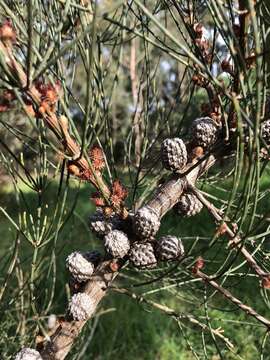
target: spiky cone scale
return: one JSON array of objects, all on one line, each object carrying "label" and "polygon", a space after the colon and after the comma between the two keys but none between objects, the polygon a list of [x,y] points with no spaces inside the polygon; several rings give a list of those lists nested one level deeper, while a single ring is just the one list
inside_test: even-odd
[{"label": "spiky cone scale", "polygon": [[214,121],[209,117],[202,117],[204,118],[199,118],[193,121],[193,122],[190,129],[191,137],[192,141],[195,146],[201,146],[206,149],[212,146],[217,141],[218,133],[218,128]]},{"label": "spiky cone scale", "polygon": [[261,136],[263,140],[264,140],[267,145],[270,145],[270,119],[265,121],[264,121],[261,126]]},{"label": "spiky cone scale", "polygon": [[19,353],[16,354],[15,360],[42,360],[42,358],[39,352],[34,349],[25,347],[26,348],[21,349]]},{"label": "spiky cone scale", "polygon": [[87,253],[83,253],[79,251],[77,251],[72,253],[67,257],[66,262],[66,266],[69,271],[75,280],[79,282],[83,282],[89,280],[92,275],[94,271],[94,264],[89,260],[89,256]]},{"label": "spiky cone scale", "polygon": [[118,215],[115,214],[107,218],[106,218],[102,212],[103,211],[97,211],[96,213],[90,216],[89,221],[90,229],[98,236],[102,237],[111,231],[115,229],[117,229],[121,228],[121,220]]},{"label": "spiky cone scale", "polygon": [[158,260],[164,260],[162,261],[170,260],[179,259],[183,257],[184,255],[184,247],[182,242],[180,238],[173,236],[168,235],[160,238],[157,244],[156,248],[156,252]]},{"label": "spiky cone scale", "polygon": [[173,138],[171,139],[165,139],[162,144],[161,147],[161,156],[163,165],[167,170],[174,171],[180,170],[184,168],[187,162],[187,151],[186,146],[182,139],[178,138]]},{"label": "spiky cone scale", "polygon": [[89,295],[85,293],[77,293],[72,296],[70,300],[68,309],[70,314],[74,320],[79,321],[87,320],[94,313],[95,309],[95,305]]},{"label": "spiky cone scale", "polygon": [[112,257],[117,258],[123,258],[129,252],[130,246],[130,242],[127,236],[124,232],[117,230],[111,230],[104,238],[104,246],[106,250]]},{"label": "spiky cone scale", "polygon": [[136,235],[142,240],[153,240],[160,227],[160,221],[158,216],[155,211],[153,211],[150,207],[144,206],[137,211],[134,217],[134,230]]},{"label": "spiky cone scale", "polygon": [[202,209],[203,205],[200,201],[194,194],[190,193],[184,193],[180,198],[178,203],[176,204],[175,209],[178,214],[182,216],[189,217],[194,216],[199,213]]},{"label": "spiky cone scale", "polygon": [[129,253],[129,258],[131,262],[135,267],[143,269],[153,268],[157,265],[157,261],[152,243],[146,242],[145,243],[141,242],[138,242],[133,244],[131,249]]}]

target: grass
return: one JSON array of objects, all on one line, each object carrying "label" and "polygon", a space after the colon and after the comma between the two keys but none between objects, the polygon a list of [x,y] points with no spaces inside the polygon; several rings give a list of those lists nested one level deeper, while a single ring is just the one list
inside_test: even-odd
[{"label": "grass", "polygon": [[[184,313],[188,312],[198,317],[207,312],[211,326],[215,328],[222,326],[225,335],[231,338],[235,346],[235,352],[238,356],[228,353],[225,348],[219,352],[210,334],[202,334],[199,328],[188,323],[179,323],[172,317],[166,316],[161,312],[125,296],[111,292],[102,303],[97,317],[88,324],[84,330],[84,335],[77,342],[68,359],[109,359],[120,358],[124,360],[144,359],[149,360],[184,360],[195,359],[195,351],[200,358],[213,360],[224,359],[239,359],[250,360],[259,359],[258,351],[264,331],[260,326],[245,324],[251,320],[217,295],[207,310],[203,308],[203,299],[194,299],[199,293],[202,297],[205,291],[208,295],[213,294],[212,290],[202,288],[200,292],[192,293],[184,288],[176,292],[162,291],[148,298],[166,305]],[[102,248],[101,243],[95,239],[88,230],[87,217],[94,210],[89,199],[90,193],[87,185],[77,189],[73,186],[67,196],[67,209],[71,209],[75,199],[77,203],[75,210],[67,223],[60,232],[56,245],[57,272],[56,289],[50,313],[63,313],[66,304],[68,275],[65,270],[64,260],[70,252],[79,249]],[[180,220],[174,213],[164,218],[160,234],[169,234],[182,235],[187,249],[191,248],[192,242],[184,237],[198,235],[207,237],[215,231],[215,225],[205,210],[197,217],[194,227],[194,219]],[[16,314],[5,312],[2,309],[8,306],[13,289],[8,288],[1,304],[2,313],[0,324],[1,337],[0,348],[0,358],[4,355],[8,360],[19,347],[18,335],[13,332],[16,327]],[[261,291],[257,281],[233,279],[229,278],[225,283],[236,295],[240,295],[248,303],[252,303],[261,314],[267,317],[268,309],[262,298],[256,295]],[[1,240],[0,253],[2,260],[10,256],[15,237],[14,229],[4,216],[0,216]],[[11,189],[5,189],[1,197],[1,204],[14,221],[18,221],[18,200]],[[43,266],[41,261],[40,279],[36,277],[36,300],[38,309],[42,309],[44,298],[44,272],[48,272],[48,266]],[[58,190],[56,186],[51,184],[44,195],[43,201],[47,203],[49,221],[54,222],[52,209],[55,205],[55,198]],[[27,273],[33,254],[33,249],[26,241],[22,241],[20,252],[22,267]],[[23,189],[25,200],[34,215],[38,205],[36,193]],[[224,246],[214,246],[207,260],[214,263],[226,255],[220,251]],[[133,289],[138,293],[157,288],[157,283]],[[51,243],[39,256],[48,260],[51,256]],[[28,318],[26,322],[27,331],[37,330]],[[269,212],[270,204],[265,200],[260,205],[263,210]],[[205,240],[199,243],[198,255],[205,249]],[[118,278],[118,284],[131,284],[124,279]],[[26,334],[21,341],[34,339]],[[139,275],[131,271],[128,275],[137,277]],[[264,188],[268,187],[268,181],[264,180]],[[7,339],[14,339],[13,343],[8,343]],[[167,282],[160,281],[158,287]],[[267,354],[263,359],[270,359]],[[52,280],[48,275],[47,282]]]}]

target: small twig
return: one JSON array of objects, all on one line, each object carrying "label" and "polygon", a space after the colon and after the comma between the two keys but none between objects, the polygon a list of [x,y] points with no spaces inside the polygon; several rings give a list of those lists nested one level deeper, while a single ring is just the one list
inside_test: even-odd
[{"label": "small twig", "polygon": [[210,285],[214,288],[226,298],[229,300],[246,313],[254,318],[261,323],[269,330],[270,330],[270,321],[261,315],[257,313],[254,309],[247,305],[243,303],[237,298],[234,296],[226,289],[221,286],[207,275],[199,270],[196,271],[196,276],[200,278]]},{"label": "small twig", "polygon": [[[105,183],[101,175],[95,173],[86,158],[82,156],[78,157],[78,154],[80,154],[80,147],[70,135],[68,131],[63,132],[63,129],[54,111],[47,109],[43,115],[43,119],[45,123],[53,132],[56,136],[59,141],[63,146],[67,155],[75,158],[76,163],[83,171],[87,171],[91,177],[89,179],[94,186],[99,190],[106,199],[110,196],[110,191],[108,187]],[[23,68],[17,61],[12,51],[12,48],[5,46],[0,40],[0,52],[5,60],[7,65],[11,72],[15,74],[18,79],[20,85],[21,91],[30,97],[38,109],[41,103],[41,96],[39,92],[35,86],[27,87],[27,76]]]},{"label": "small twig", "polygon": [[189,183],[188,186],[196,196],[208,210],[213,217],[214,217],[216,221],[220,222],[224,228],[224,232],[228,234],[231,239],[229,245],[237,247],[245,258],[247,262],[258,275],[262,278],[269,277],[270,274],[264,271],[257,263],[253,256],[249,252],[243,244],[242,244],[240,236],[235,234],[233,230],[229,227],[226,221],[229,221],[222,218],[219,211],[212,203],[208,201],[196,187]]},{"label": "small twig", "polygon": [[177,313],[175,310],[168,307],[164,305],[157,303],[142,296],[129,291],[129,290],[122,288],[114,287],[113,285],[112,290],[119,293],[124,294],[137,301],[140,303],[142,302],[151,306],[161,311],[166,314],[175,318],[179,320],[187,320],[193,324],[200,327],[203,331],[207,331],[213,333],[226,343],[227,346],[232,349],[234,346],[230,340],[221,333],[221,329],[220,328],[216,329],[210,329],[206,324],[202,323],[195,318],[195,317],[190,314]]}]

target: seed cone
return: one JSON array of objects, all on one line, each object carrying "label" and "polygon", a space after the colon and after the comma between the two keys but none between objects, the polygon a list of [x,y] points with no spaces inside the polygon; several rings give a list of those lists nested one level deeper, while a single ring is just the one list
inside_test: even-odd
[{"label": "seed cone", "polygon": [[42,358],[38,351],[35,350],[35,349],[24,347],[26,348],[21,349],[19,353],[18,352],[14,360],[42,360]]},{"label": "seed cone", "polygon": [[190,193],[184,193],[180,198],[178,203],[176,204],[175,209],[178,214],[182,216],[189,217],[193,216],[197,214],[202,210],[203,206],[203,205],[194,194]]},{"label": "seed cone", "polygon": [[138,243],[134,243],[129,253],[129,257],[132,264],[136,267],[144,269],[147,268],[152,268],[156,266],[157,262],[157,260],[154,253],[154,249],[151,243],[147,243],[136,242]]},{"label": "seed cone", "polygon": [[174,236],[167,235],[160,238],[157,245],[156,250],[157,255],[158,259],[163,260],[171,260],[183,257],[184,255],[184,247],[182,243],[181,239]]},{"label": "seed cone", "polygon": [[161,155],[163,166],[167,169],[171,171],[181,170],[186,165],[187,161],[187,152],[185,144],[180,138],[175,138],[171,139],[165,139],[162,144],[161,149]]},{"label": "seed cone", "polygon": [[216,125],[212,119],[207,117],[203,117],[205,118],[199,118],[193,121],[190,131],[192,139],[192,142],[197,146],[201,146],[204,148],[208,148],[210,147],[216,142],[218,133],[218,129]]},{"label": "seed cone", "polygon": [[108,218],[104,216],[102,211],[97,211],[96,213],[90,216],[89,221],[90,229],[97,235],[101,237],[105,235],[111,231],[116,229],[120,229],[121,227],[121,220],[118,215],[115,214]]},{"label": "seed cone", "polygon": [[267,145],[270,145],[270,119],[265,121],[264,121],[261,126],[261,135],[263,139]]},{"label": "seed cone", "polygon": [[144,206],[138,210],[134,217],[134,230],[136,234],[140,239],[145,240],[153,240],[160,227],[160,222],[157,214],[150,208],[146,206]]},{"label": "seed cone", "polygon": [[83,253],[79,251],[77,251],[72,253],[67,257],[66,262],[66,266],[73,277],[73,278],[79,282],[83,282],[89,280],[92,275],[94,271],[94,264],[90,261],[91,257],[93,257],[92,253]]},{"label": "seed cone", "polygon": [[124,232],[117,230],[113,230],[108,233],[104,238],[104,245],[107,252],[115,258],[123,258],[128,252],[130,248],[130,244],[129,240],[127,236]]},{"label": "seed cone", "polygon": [[69,313],[72,315],[73,319],[79,321],[86,320],[91,316],[95,309],[95,307],[92,300],[90,296],[85,293],[78,293],[73,295],[70,301],[69,306]]}]

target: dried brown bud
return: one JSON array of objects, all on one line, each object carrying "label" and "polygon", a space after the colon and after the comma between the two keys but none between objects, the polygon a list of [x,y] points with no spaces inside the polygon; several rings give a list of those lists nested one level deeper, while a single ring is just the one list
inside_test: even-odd
[{"label": "dried brown bud", "polygon": [[45,100],[43,100],[40,105],[39,109],[38,110],[41,115],[45,115],[44,114],[51,111],[52,110],[51,105],[50,103]]},{"label": "dried brown bud", "polygon": [[105,163],[102,149],[97,145],[95,145],[90,149],[89,154],[89,156],[93,166],[94,170],[100,171],[105,167]]},{"label": "dried brown bud", "polygon": [[115,208],[115,206],[118,207],[123,203],[128,194],[128,193],[127,189],[123,186],[119,180],[115,180],[113,183],[112,188],[112,190],[110,198],[111,203]]},{"label": "dried brown bud", "polygon": [[250,56],[245,59],[245,61],[248,69],[249,68],[254,67],[256,62],[256,54],[253,50],[253,52],[251,52]]},{"label": "dried brown bud", "polygon": [[72,162],[69,162],[67,166],[68,170],[69,173],[76,176],[80,176],[80,170],[78,166]]},{"label": "dried brown bud", "polygon": [[40,94],[41,94],[42,100],[44,100],[51,105],[53,105],[57,102],[59,97],[59,93],[61,89],[60,82],[57,81],[55,84],[50,84],[52,83],[46,84],[40,81],[36,83],[36,87]]},{"label": "dried brown bud", "polygon": [[225,234],[227,232],[228,228],[226,223],[222,223],[218,228],[215,234],[217,237],[221,236]]},{"label": "dried brown bud", "polygon": [[3,99],[9,102],[13,101],[15,99],[15,95],[13,91],[8,89],[5,89],[3,92],[3,96],[2,94]]},{"label": "dried brown bud", "polygon": [[93,201],[93,202],[97,207],[101,207],[105,206],[105,202],[103,198],[101,197],[100,193],[96,192],[94,193],[92,193],[90,200]]},{"label": "dried brown bud", "polygon": [[196,23],[193,25],[193,29],[196,35],[196,38],[201,38],[203,34],[203,25],[200,23]]},{"label": "dried brown bud", "polygon": [[205,51],[209,49],[209,44],[208,40],[201,38],[197,39],[196,38],[195,42],[198,47],[203,51]]},{"label": "dried brown bud", "polygon": [[15,42],[16,40],[16,33],[14,29],[10,20],[8,19],[9,20],[5,20],[0,27],[0,39],[4,44],[8,46]]},{"label": "dried brown bud", "polygon": [[109,266],[112,272],[117,272],[119,270],[120,266],[118,262],[113,260],[113,261],[110,262]]},{"label": "dried brown bud", "polygon": [[198,274],[196,273],[203,268],[205,264],[204,259],[200,256],[199,256],[196,261],[192,269],[192,273],[194,274]]},{"label": "dried brown bud", "polygon": [[216,123],[220,123],[221,121],[221,113],[215,112],[211,112],[209,115],[209,117],[215,121]]},{"label": "dried brown bud", "polygon": [[204,152],[204,151],[203,147],[199,146],[198,146],[192,149],[192,159],[193,159],[203,156]]},{"label": "dried brown bud", "polygon": [[113,211],[112,207],[107,206],[103,208],[103,212],[106,217],[110,217],[113,213]]},{"label": "dried brown bud", "polygon": [[268,276],[263,277],[261,282],[261,286],[266,289],[270,289],[270,275]]},{"label": "dried brown bud", "polygon": [[0,101],[0,113],[3,112],[4,112],[8,111],[11,107],[11,105],[7,102],[3,101],[2,104]]},{"label": "dried brown bud", "polygon": [[221,67],[222,71],[229,73],[231,75],[233,75],[233,68],[229,61],[224,59],[221,63]]},{"label": "dried brown bud", "polygon": [[204,86],[204,79],[199,75],[196,74],[192,76],[192,81],[193,81],[195,85],[200,86]]}]

